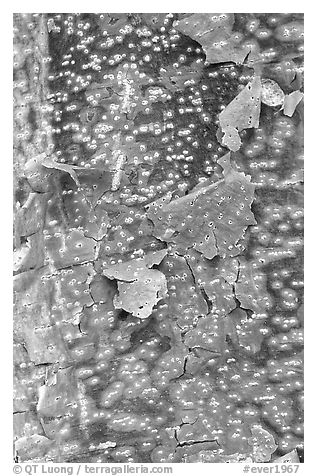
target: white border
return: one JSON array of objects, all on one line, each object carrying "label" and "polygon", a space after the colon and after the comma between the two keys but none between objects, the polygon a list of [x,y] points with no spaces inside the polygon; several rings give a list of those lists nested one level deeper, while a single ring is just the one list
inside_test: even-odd
[{"label": "white border", "polygon": [[[1,8],[0,44],[1,48],[1,72],[0,76],[2,96],[1,101],[1,173],[2,181],[0,189],[1,195],[1,209],[2,231],[0,235],[1,241],[1,296],[2,300],[1,313],[2,327],[0,351],[0,362],[2,366],[1,389],[1,422],[2,426],[0,448],[1,461],[4,467],[0,469],[2,475],[12,474],[12,347],[12,263],[11,259],[12,239],[12,98],[12,12],[51,12],[77,11],[101,12],[108,6],[107,11],[124,12],[163,12],[167,11],[192,12],[218,11],[231,12],[305,12],[305,69],[306,73],[305,86],[305,153],[306,157],[305,174],[305,295],[306,299],[305,314],[306,331],[305,336],[305,395],[307,401],[305,405],[305,464],[299,474],[312,475],[317,471],[312,468],[316,451],[316,386],[315,353],[317,333],[316,320],[316,296],[317,274],[316,249],[317,239],[316,198],[317,184],[316,150],[317,132],[316,99],[317,79],[316,68],[317,28],[315,10],[312,6],[313,2],[303,1],[280,1],[265,0],[264,2],[242,1],[201,2],[167,1],[152,2],[138,1],[130,2],[116,1],[111,9],[104,0],[87,2],[77,1],[61,1],[46,2],[40,1],[17,1],[5,2]],[[242,474],[241,469],[236,468],[237,473],[233,473],[228,467],[232,464],[209,468],[209,474],[213,472],[222,474]],[[182,475],[197,470],[196,465],[182,465]]]}]

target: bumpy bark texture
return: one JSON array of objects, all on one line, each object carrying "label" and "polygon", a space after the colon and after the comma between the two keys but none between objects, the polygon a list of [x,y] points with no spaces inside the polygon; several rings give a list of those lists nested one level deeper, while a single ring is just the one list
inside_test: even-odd
[{"label": "bumpy bark texture", "polygon": [[303,384],[302,380],[303,310],[302,246],[303,238],[303,19],[301,14],[142,14],[14,14],[14,180],[15,216],[14,239],[14,425],[15,461],[88,462],[282,462],[303,460]]}]

